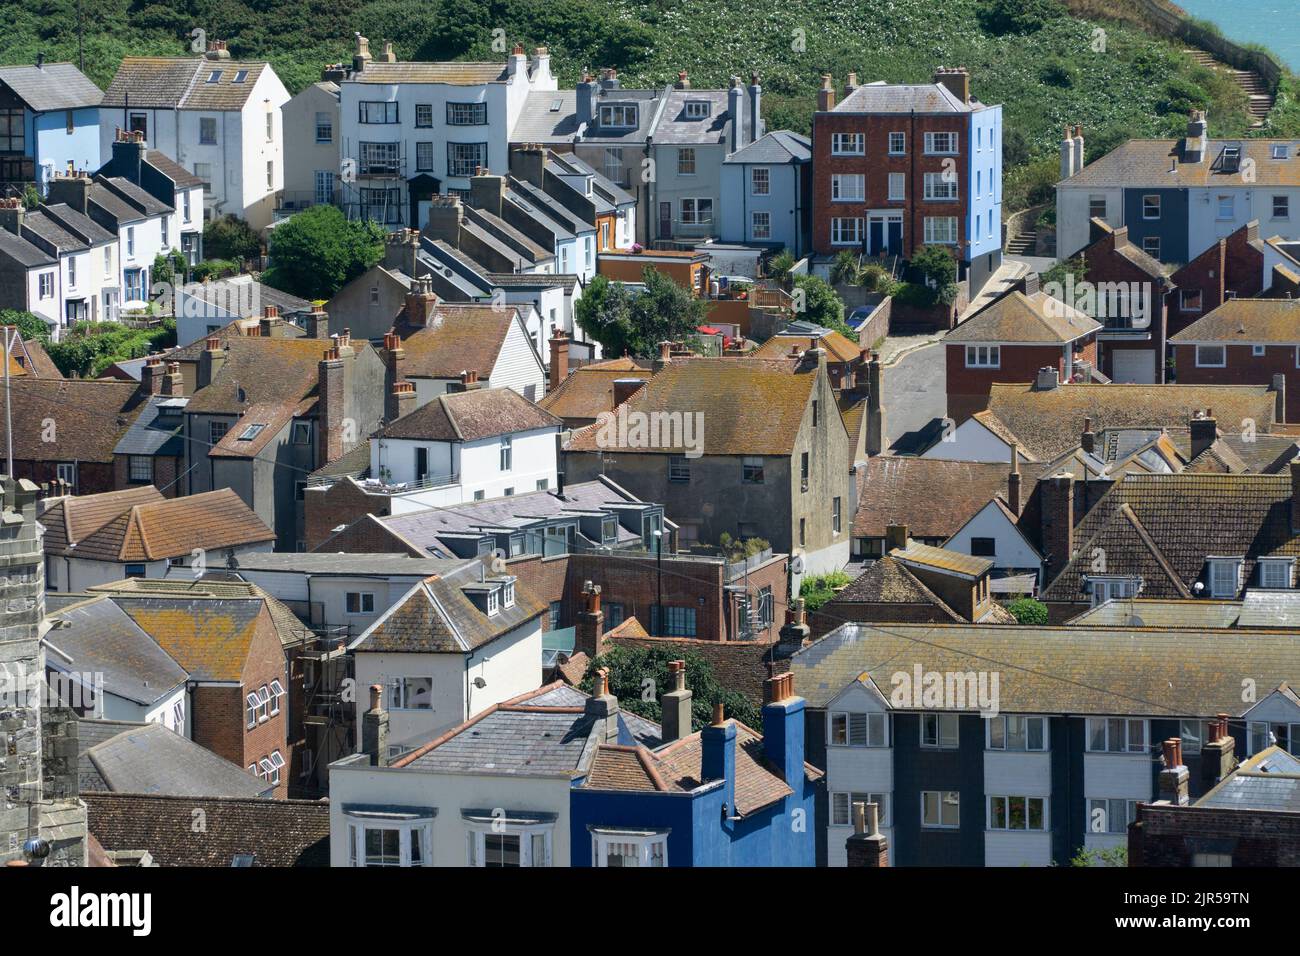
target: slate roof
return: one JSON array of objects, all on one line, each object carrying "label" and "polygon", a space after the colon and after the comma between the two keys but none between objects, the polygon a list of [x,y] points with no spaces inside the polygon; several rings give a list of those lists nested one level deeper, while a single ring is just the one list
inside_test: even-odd
[{"label": "slate roof", "polygon": [[[662,111],[654,130],[654,145],[699,145],[724,144],[729,141],[729,131],[734,120],[728,108],[729,94],[727,90],[673,89],[667,93]],[[686,103],[706,100],[710,105],[709,115],[700,119],[689,119],[686,114]],[[747,97],[747,91],[743,91],[741,98],[742,110]]]},{"label": "slate roof", "polygon": [[38,215],[39,220],[52,221],[57,220],[61,229],[73,234],[83,241],[95,246],[117,242],[117,236],[101,226],[88,216],[63,203],[43,204],[38,210],[29,211],[27,219]]},{"label": "slate roof", "polygon": [[[1261,139],[1224,140],[1209,139],[1203,161],[1187,163],[1183,140],[1146,140],[1132,139],[1118,146],[1059,184],[1064,186],[1141,188],[1154,187],[1177,189],[1241,184],[1241,167],[1223,163],[1223,148],[1230,145],[1240,147],[1241,162],[1254,161],[1254,183],[1258,187],[1300,185],[1300,161],[1295,140]],[[1272,158],[1273,144],[1287,145],[1287,158],[1280,160]]]},{"label": "slate roof", "polygon": [[[14,457],[26,461],[82,461],[112,463],[115,446],[144,404],[133,383],[23,377],[11,380]],[[51,431],[43,426],[46,419],[53,419],[56,427]]]},{"label": "slate roof", "polygon": [[[210,60],[206,58],[125,57],[103,98],[102,107],[187,109],[213,111],[238,111],[244,107],[263,71],[271,68],[266,62],[227,60]],[[221,73],[217,83],[208,82],[210,75],[217,70]],[[242,71],[247,75],[241,83],[235,83],[236,75]]]},{"label": "slate roof", "polygon": [[1080,601],[1085,576],[1092,573],[1090,557],[1100,547],[1107,556],[1107,574],[1142,575],[1146,597],[1191,598],[1195,582],[1208,582],[1207,557],[1244,557],[1244,581],[1253,583],[1256,559],[1269,556],[1300,557],[1300,536],[1292,531],[1291,505],[1292,481],[1290,475],[1219,475],[1182,473],[1170,475],[1127,475],[1106,494],[1083,519],[1074,532],[1075,557],[1044,591],[1044,600]]},{"label": "slate roof", "polygon": [[[274,786],[183,736],[157,723],[133,724],[106,721],[118,732],[104,741],[84,740],[80,737],[79,774],[83,790],[102,790],[121,793],[200,797],[265,798],[273,792]],[[92,721],[81,720],[78,731],[84,731]]]},{"label": "slate roof", "polygon": [[1300,812],[1300,760],[1277,746],[1271,746],[1242,762],[1235,770],[1192,805],[1198,808],[1285,812]]},{"label": "slate roof", "polygon": [[[90,247],[87,241],[47,214],[43,207],[25,211],[22,223],[23,238],[34,244],[44,241],[59,254],[64,254],[85,251]],[[43,250],[48,247],[37,245]]]},{"label": "slate roof", "polygon": [[729,155],[723,162],[731,164],[778,165],[811,162],[811,140],[806,137],[788,130],[779,130],[766,133],[758,139]]},{"label": "slate roof", "polygon": [[317,576],[334,574],[347,576],[368,575],[417,575],[422,577],[447,574],[465,564],[464,559],[417,559],[404,554],[388,553],[259,552],[237,558],[237,571],[289,571]]},{"label": "slate roof", "polygon": [[457,304],[444,302],[438,302],[433,322],[427,326],[414,326],[407,322],[404,309],[393,326],[393,331],[399,335],[405,355],[403,373],[405,377],[442,378],[459,378],[461,371],[476,370],[482,381],[487,381],[497,362],[509,330],[517,315],[515,309],[496,310],[489,304]]},{"label": "slate roof", "polygon": [[160,150],[146,150],[145,161],[173,181],[177,189],[188,189],[203,185],[205,181]]},{"label": "slate roof", "polygon": [[1167,629],[1172,628],[1185,628],[1216,629],[1236,626],[1242,613],[1242,602],[1198,599],[1139,599],[1111,599],[1070,619],[1067,624],[1081,626],[1112,627],[1138,626],[1131,623],[1136,617],[1144,626]]},{"label": "slate roof", "polygon": [[1243,419],[1254,421],[1258,432],[1267,432],[1274,421],[1275,395],[1265,386],[1209,385],[1070,384],[1040,391],[1030,384],[993,384],[990,388],[988,415],[997,419],[1025,450],[1039,460],[1047,460],[1078,445],[1084,419],[1091,418],[1095,431],[1119,427],[1185,426],[1195,412],[1211,408],[1227,434],[1240,432]]},{"label": "slate roof", "polygon": [[942,84],[890,84],[882,82],[872,82],[858,87],[837,103],[831,112],[868,114],[881,113],[909,114],[914,113],[964,113],[976,111],[983,107],[978,102],[964,103]]},{"label": "slate roof", "polygon": [[384,84],[423,83],[468,86],[499,82],[507,80],[506,62],[445,61],[441,62],[389,62],[373,60],[366,64],[362,72],[352,74],[347,81],[369,84]]},{"label": "slate roof", "polygon": [[[254,866],[328,866],[330,826],[328,801],[250,799],[246,798],[88,793],[81,795],[87,805],[88,829],[108,851],[147,850],[159,866],[229,867],[237,855],[252,855]],[[192,825],[195,809],[203,811],[206,829],[196,833]]]},{"label": "slate roof", "polygon": [[[605,743],[603,722],[583,711],[590,696],[558,681],[496,705],[391,763],[392,768],[435,773],[473,773],[509,776],[580,776],[587,770],[598,744]],[[660,742],[660,727],[621,708],[618,713],[618,744],[657,746]]]},{"label": "slate roof", "polygon": [[1241,702],[1241,674],[1248,673],[1264,687],[1274,687],[1300,673],[1300,644],[1283,632],[1223,630],[1212,632],[1147,628],[1039,627],[1010,624],[890,625],[881,627],[847,624],[794,654],[789,662],[796,686],[812,708],[822,708],[853,681],[872,682],[888,702],[897,672],[911,673],[917,663],[927,672],[999,672],[999,709],[1008,713],[1088,715],[1209,717],[1224,712],[1237,717],[1254,705]]},{"label": "slate roof", "polygon": [[[624,406],[631,412],[654,413],[658,412],[701,413],[703,420],[702,450],[705,455],[748,455],[791,456],[808,406],[818,381],[813,367],[791,371],[789,363],[750,359],[699,358],[670,363],[662,368]],[[599,425],[592,425],[574,432],[565,446],[566,451],[599,451]],[[619,448],[620,454],[660,454],[684,451],[681,445],[661,444],[654,447]],[[680,437],[661,434],[661,438]]]},{"label": "slate roof", "polygon": [[556,417],[508,388],[491,388],[444,394],[394,421],[377,434],[377,438],[426,440],[452,442],[471,442],[507,434],[542,429],[559,429],[563,423]]},{"label": "slate roof", "polygon": [[573,143],[579,127],[576,116],[576,90],[569,89],[554,91],[530,91],[510,133],[510,142],[550,144]]},{"label": "slate roof", "polygon": [[[876,456],[867,460],[865,469],[859,468],[859,506],[853,522],[852,534],[856,537],[884,537],[888,524],[905,524],[913,538],[949,538],[997,494],[1006,495],[1010,466],[1006,463],[980,463],[909,457]],[[1021,500],[1027,503],[1040,475],[1039,465],[1021,461],[1020,467],[1022,478]]]},{"label": "slate roof", "polygon": [[820,613],[835,619],[835,606],[845,604],[912,604],[932,606],[944,617],[957,623],[965,620],[947,605],[892,555],[885,555],[867,568],[820,609]]},{"label": "slate roof", "polygon": [[629,357],[588,364],[573,370],[558,387],[548,392],[538,403],[542,408],[571,424],[587,424],[594,421],[603,412],[613,411],[614,406],[614,382],[625,379],[647,380],[654,374],[650,369],[642,367]]},{"label": "slate roof", "polygon": [[115,455],[159,455],[181,457],[184,451],[183,426],[183,415],[188,402],[188,398],[160,395],[150,396],[138,415],[114,448]]},{"label": "slate roof", "polygon": [[478,562],[468,562],[444,574],[431,575],[416,585],[348,646],[356,652],[428,653],[467,654],[541,616],[548,607],[527,588],[516,581],[514,605],[502,606],[494,616],[479,609],[462,588],[478,583],[482,569]]},{"label": "slate roof", "polygon": [[188,680],[189,673],[171,657],[117,605],[103,597],[83,598],[81,602],[50,613],[50,617],[58,622],[45,638],[58,653],[49,654],[51,666],[77,674],[92,673],[102,675],[105,692],[142,705],[153,705],[169,695]]},{"label": "slate roof", "polygon": [[34,244],[6,230],[0,230],[0,254],[12,260],[25,269],[36,268],[42,266],[52,266],[56,260],[50,255]]},{"label": "slate roof", "polygon": [[[241,306],[239,318],[261,318],[265,306],[277,306],[282,317],[312,312],[313,303],[244,276],[239,276],[185,286],[185,292],[194,298],[206,303],[225,308],[234,305]],[[291,323],[285,328],[286,338],[304,338],[307,333]],[[201,352],[207,336],[196,340]],[[323,348],[329,345],[328,341],[318,340]]]},{"label": "slate roof", "polygon": [[196,680],[239,683],[255,637],[260,629],[270,633],[278,643],[280,638],[264,601],[259,598],[205,599],[176,596],[137,596],[126,593],[116,593],[113,600]]},{"label": "slate roof", "polygon": [[[274,541],[275,533],[229,488],[176,498],[164,498],[151,486],[146,486],[154,495],[111,492],[82,498],[62,499],[41,516],[43,525],[64,521],[64,533],[47,536],[46,552],[112,562],[147,562],[190,555],[195,548],[214,553],[237,546]],[[85,510],[92,516],[117,512],[112,518],[89,534],[73,539],[65,532],[70,520],[77,524],[76,512]],[[89,523],[94,517],[79,519]],[[75,517],[69,518],[70,506]]]},{"label": "slate roof", "polygon": [[0,67],[0,82],[6,86],[33,111],[40,112],[74,109],[99,106],[105,94],[71,63],[46,63],[39,68],[34,65]]},{"label": "slate roof", "polygon": [[1083,313],[1041,291],[1028,296],[1018,289],[999,298],[951,330],[943,340],[948,343],[968,343],[985,342],[1011,344],[1065,344],[1098,331],[1102,325]]},{"label": "slate roof", "polygon": [[1259,299],[1229,299],[1169,338],[1172,344],[1220,343],[1231,344],[1279,344],[1294,345],[1300,342],[1300,301],[1288,299],[1271,300]]}]

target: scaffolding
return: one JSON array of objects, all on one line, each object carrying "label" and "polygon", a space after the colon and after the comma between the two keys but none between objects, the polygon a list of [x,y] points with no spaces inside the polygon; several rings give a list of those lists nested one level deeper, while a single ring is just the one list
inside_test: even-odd
[{"label": "scaffolding", "polygon": [[350,220],[373,220],[389,226],[404,226],[408,217],[406,207],[407,201],[408,162],[405,142],[358,142],[354,148],[350,140],[343,144],[343,155],[353,158],[355,177],[346,171],[340,177],[340,201],[344,212]]},{"label": "scaffolding", "polygon": [[350,625],[324,628],[312,628],[312,636],[300,655],[303,667],[304,705],[303,726],[310,758],[304,755],[300,788],[305,795],[324,796],[328,791],[328,764],[355,751],[355,702],[350,691],[355,685],[352,657],[346,651],[353,635]]}]

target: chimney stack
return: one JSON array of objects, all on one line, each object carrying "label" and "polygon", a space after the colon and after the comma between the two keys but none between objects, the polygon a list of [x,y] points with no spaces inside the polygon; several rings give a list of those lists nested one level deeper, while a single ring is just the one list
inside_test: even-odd
[{"label": "chimney stack", "polygon": [[854,802],[851,807],[854,829],[854,833],[848,839],[846,844],[847,866],[851,868],[888,868],[888,840],[879,830],[879,806],[874,803]]},{"label": "chimney stack", "polygon": [[970,92],[970,78],[968,70],[964,67],[946,68],[941,66],[934,73],[933,80],[935,84],[945,86],[962,104],[969,104],[971,99]]},{"label": "chimney stack", "polygon": [[1202,743],[1200,766],[1202,780],[1202,791],[1207,790],[1226,777],[1235,769],[1235,739],[1229,734],[1228,715],[1222,713],[1209,723],[1210,729],[1207,735],[1208,739]]},{"label": "chimney stack", "polygon": [[229,60],[231,56],[227,46],[227,41],[223,40],[208,40],[205,57],[210,60]]},{"label": "chimney stack", "polygon": [[184,383],[179,362],[171,362],[166,365],[168,370],[162,380],[162,387],[161,392],[163,396],[179,398],[184,396]]},{"label": "chimney stack", "polygon": [[1064,131],[1063,137],[1060,144],[1060,176],[1062,180],[1070,178],[1076,172],[1075,157],[1075,143],[1071,133],[1071,128],[1067,126]]},{"label": "chimney stack", "polygon": [[418,230],[402,228],[386,235],[383,263],[386,268],[397,270],[414,279],[418,274],[418,254],[420,250],[420,234]]},{"label": "chimney stack", "polygon": [[1174,737],[1163,741],[1163,754],[1164,768],[1159,772],[1158,791],[1161,799],[1175,805],[1184,806],[1190,802],[1189,791],[1189,771],[1182,758],[1181,738]]},{"label": "chimney stack", "polygon": [[556,325],[551,325],[551,336],[549,340],[550,358],[548,373],[548,391],[553,391],[560,387],[569,374],[569,338],[564,329]]},{"label": "chimney stack", "polygon": [[165,374],[165,366],[160,358],[150,358],[143,367],[141,375],[141,386],[144,393],[148,395],[159,395],[162,391],[163,378]]},{"label": "chimney stack", "polygon": [[426,275],[415,279],[410,290],[405,297],[404,311],[406,323],[415,328],[427,327],[437,311],[439,299],[433,290],[431,277]]},{"label": "chimney stack", "polygon": [[319,306],[314,305],[311,312],[305,316],[304,325],[306,337],[319,340],[329,339],[329,315]]},{"label": "chimney stack", "polygon": [[686,685],[685,660],[675,660],[669,662],[669,672],[673,685],[673,689],[664,694],[661,703],[662,742],[667,744],[691,734],[693,693]]},{"label": "chimney stack", "polygon": [[832,76],[829,74],[823,74],[821,87],[818,92],[818,101],[817,110],[821,112],[827,112],[834,109],[836,100]]},{"label": "chimney stack", "polygon": [[1083,430],[1081,434],[1080,446],[1083,451],[1090,454],[1095,453],[1095,433],[1092,428],[1092,421],[1090,417],[1085,417],[1084,422]]},{"label": "chimney stack", "polygon": [[601,587],[588,580],[584,584],[580,597],[581,609],[575,617],[575,652],[584,652],[593,660],[603,654],[605,650],[603,627],[604,616],[601,610]]},{"label": "chimney stack", "polygon": [[0,198],[0,229],[20,237],[25,214],[25,210],[21,199],[17,197]]},{"label": "chimney stack", "polygon": [[1047,564],[1046,582],[1054,579],[1070,561],[1073,550],[1073,519],[1074,477],[1067,472],[1049,477],[1040,483],[1041,533],[1042,548]]},{"label": "chimney stack", "polygon": [[595,670],[593,692],[586,702],[584,710],[587,715],[595,717],[604,723],[602,743],[617,743],[619,737],[618,720],[619,706],[617,698],[609,692],[608,671],[605,667]]},{"label": "chimney stack", "polygon": [[678,74],[678,78],[675,84],[675,88],[679,90],[687,90],[691,88],[687,71],[681,70]]},{"label": "chimney stack", "polygon": [[885,412],[883,404],[883,365],[878,351],[871,351],[867,366],[868,388],[867,425],[865,440],[867,456],[874,456],[882,454],[885,448]]},{"label": "chimney stack", "polygon": [[502,214],[506,182],[505,177],[493,174],[488,169],[480,167],[470,179],[470,200],[472,205],[499,218]]},{"label": "chimney stack", "polygon": [[723,780],[724,817],[730,818],[735,816],[735,755],[737,731],[734,720],[726,720],[722,703],[715,703],[713,722],[701,730],[701,782]]},{"label": "chimney stack", "polygon": [[806,607],[803,597],[793,599],[790,605],[786,621],[779,631],[778,651],[783,654],[792,654],[803,646],[810,636],[810,628],[806,621]]},{"label": "chimney stack", "polygon": [[1286,423],[1287,419],[1286,404],[1286,373],[1273,373],[1270,390],[1275,394],[1275,405],[1274,414],[1276,423]]},{"label": "chimney stack", "polygon": [[744,106],[744,94],[740,77],[732,75],[728,92],[728,111],[730,120],[728,153],[734,153],[746,145],[745,139]]},{"label": "chimney stack", "polygon": [[1036,390],[1041,391],[1050,391],[1056,389],[1060,384],[1059,369],[1055,366],[1040,368],[1037,375],[1036,386]]},{"label": "chimney stack", "polygon": [[752,72],[750,84],[748,88],[748,100],[747,121],[749,125],[749,130],[747,138],[749,143],[755,142],[764,135],[764,125],[761,113],[761,107],[762,89],[757,72]]},{"label": "chimney stack", "polygon": [[1074,155],[1074,173],[1081,172],[1085,164],[1085,144],[1081,125],[1077,124],[1073,127]]},{"label": "chimney stack", "polygon": [[399,389],[399,385],[410,385],[405,381],[403,373],[405,354],[400,337],[396,333],[388,332],[384,336],[381,354],[385,364],[385,385],[387,396],[385,418],[387,422],[392,422],[410,410],[403,403],[409,398],[414,400],[414,385],[409,392],[405,389]]},{"label": "chimney stack", "polygon": [[1204,413],[1197,411],[1189,422],[1190,430],[1190,457],[1194,459],[1211,446],[1217,440],[1218,434],[1216,419],[1212,416],[1212,410],[1207,409]]},{"label": "chimney stack", "polygon": [[800,794],[805,784],[804,759],[804,730],[806,701],[794,693],[793,673],[787,672],[769,677],[764,683],[763,730],[763,750],[768,762],[781,769],[785,783]]},{"label": "chimney stack", "polygon": [[316,406],[317,424],[317,467],[323,467],[341,457],[346,450],[344,446],[344,421],[346,413],[346,386],[348,375],[351,370],[345,359],[353,354],[349,341],[350,337],[346,331],[337,337],[335,345],[325,350],[322,358],[318,363],[318,397]]},{"label": "chimney stack", "polygon": [[355,45],[355,49],[353,59],[353,71],[357,73],[363,72],[366,66],[373,60],[370,52],[368,39],[358,32],[354,33]]},{"label": "chimney stack", "polygon": [[197,385],[200,389],[209,386],[219,373],[225,362],[225,352],[219,339],[215,336],[211,336],[206,339],[204,351],[201,353],[197,378]]},{"label": "chimney stack", "polygon": [[382,685],[376,684],[370,687],[370,708],[363,714],[362,727],[362,752],[370,756],[372,766],[381,767],[386,766],[388,761],[387,745],[389,726],[389,715],[382,705]]}]

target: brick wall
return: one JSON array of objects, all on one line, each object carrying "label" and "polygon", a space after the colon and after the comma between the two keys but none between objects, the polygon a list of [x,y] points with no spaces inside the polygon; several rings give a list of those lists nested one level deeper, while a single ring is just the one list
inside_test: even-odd
[{"label": "brick wall", "polygon": [[[1264,289],[1263,252],[1259,245],[1257,228],[1242,227],[1231,235],[1218,241],[1174,274],[1171,279],[1177,289],[1169,299],[1168,332],[1172,336],[1223,303],[1226,292],[1235,292],[1238,298],[1252,298]],[[1188,293],[1200,291],[1200,309],[1183,309],[1183,302]]]},{"label": "brick wall", "polygon": [[1274,375],[1283,374],[1286,384],[1286,422],[1300,421],[1300,371],[1297,367],[1297,348],[1300,344],[1300,330],[1296,330],[1296,343],[1285,345],[1266,345],[1262,356],[1254,356],[1252,345],[1226,345],[1226,367],[1197,367],[1195,357],[1196,347],[1192,345],[1175,345],[1173,349],[1178,384],[1221,385],[1257,385],[1272,386]]},{"label": "brick wall", "polygon": [[[75,493],[79,495],[88,495],[115,490],[115,470],[112,462],[99,462],[79,461],[77,465],[77,480]],[[15,478],[26,478],[39,485],[54,481],[58,476],[56,461],[35,461],[16,458],[14,462]]]},{"label": "brick wall", "polygon": [[[969,142],[966,116],[853,115],[845,113],[817,112],[813,121],[812,247],[819,255],[833,255],[845,247],[831,244],[831,218],[862,217],[865,237],[867,210],[897,209],[903,211],[903,250],[907,257],[924,243],[924,219],[928,216],[955,216],[958,220],[958,250],[966,243],[966,203],[969,196],[968,161]],[[958,200],[941,202],[924,200],[924,173],[944,172],[944,159],[951,159],[958,177]],[[831,201],[831,176],[835,174],[864,174],[865,199],[861,203]],[[954,132],[958,134],[959,156],[927,156],[923,154],[925,132]],[[864,133],[865,156],[834,156],[831,151],[833,133]],[[890,201],[887,194],[890,173],[903,173],[906,177],[905,201]],[[888,133],[903,132],[906,137],[907,154],[896,157],[888,153]]]},{"label": "brick wall", "polygon": [[333,529],[343,525],[351,525],[368,514],[386,515],[388,511],[382,500],[367,494],[353,482],[341,480],[326,488],[315,488],[305,491],[303,496],[305,548],[309,551],[313,550],[330,536]]},{"label": "brick wall", "polygon": [[1139,805],[1136,822],[1129,827],[1129,866],[1190,867],[1196,853],[1231,853],[1233,867],[1248,866],[1287,867],[1300,865],[1300,813],[1186,806]]},{"label": "brick wall", "polygon": [[[994,369],[968,368],[965,362],[966,350],[964,342],[946,345],[946,383],[948,416],[959,423],[987,407],[992,383],[1034,382],[1040,368],[1055,367],[1063,381],[1065,372],[1063,346],[1041,345],[1002,345],[1000,351],[1000,366]],[[1097,362],[1097,347],[1095,336],[1088,338],[1081,351],[1076,354],[1076,361]]]},{"label": "brick wall", "polygon": [[[159,456],[154,456],[153,461],[153,478],[151,483],[166,497],[176,497],[181,491],[181,483],[176,481],[182,470],[179,458]],[[129,473],[129,455],[114,455],[114,489],[119,490],[135,487],[140,483],[130,481]]]},{"label": "brick wall", "polygon": [[[1102,341],[1098,355],[1102,372],[1113,377],[1113,353],[1117,350],[1132,348],[1155,351],[1155,373],[1157,382],[1164,382],[1164,359],[1167,336],[1167,304],[1164,292],[1147,273],[1116,251],[1116,244],[1128,242],[1126,228],[1104,234],[1083,252],[1087,267],[1085,278],[1089,283],[1141,283],[1151,285],[1151,305],[1150,328],[1145,336],[1135,333],[1132,339]],[[1093,317],[1106,324],[1105,318]]]}]

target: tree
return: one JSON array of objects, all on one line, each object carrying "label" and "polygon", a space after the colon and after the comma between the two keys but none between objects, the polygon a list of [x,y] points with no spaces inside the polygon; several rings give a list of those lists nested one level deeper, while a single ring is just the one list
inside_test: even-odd
[{"label": "tree", "polygon": [[35,339],[45,343],[50,340],[50,329],[44,320],[30,312],[15,310],[0,310],[0,325],[7,326],[16,326],[22,339],[26,341]]},{"label": "tree", "polygon": [[789,281],[791,277],[791,271],[795,264],[795,258],[787,249],[783,249],[778,253],[771,257],[766,264],[766,270],[768,277],[777,282],[783,284]]},{"label": "tree", "polygon": [[692,690],[692,731],[712,723],[713,704],[721,702],[727,715],[756,730],[761,729],[761,711],[746,696],[721,685],[708,661],[701,656],[670,648],[645,648],[614,646],[592,663],[580,687],[588,693],[592,691],[597,668],[608,669],[610,693],[617,697],[621,708],[653,721],[661,723],[662,713],[660,695],[672,689],[668,663],[681,658],[685,661],[687,686]]},{"label": "tree", "polygon": [[227,215],[212,219],[205,225],[203,233],[203,249],[205,256],[210,258],[227,259],[241,261],[258,256],[262,248],[257,234],[244,219],[232,215]]},{"label": "tree", "polygon": [[846,249],[839,252],[833,261],[829,273],[829,280],[832,285],[856,285],[859,277],[859,271],[858,256],[853,252]]},{"label": "tree", "polygon": [[856,333],[849,329],[844,320],[844,303],[828,283],[819,277],[811,275],[795,276],[795,309],[803,319],[814,324],[839,332],[852,340],[856,341]]},{"label": "tree", "polygon": [[382,226],[372,221],[349,220],[334,206],[318,205],[299,213],[282,223],[272,232],[269,249],[272,266],[262,277],[265,283],[305,299],[313,300],[330,298],[342,287],[376,264],[381,259],[386,234]]},{"label": "tree", "polygon": [[642,358],[652,358],[658,354],[659,343],[666,341],[693,341],[698,327],[704,322],[707,314],[707,303],[695,298],[685,289],[651,267],[643,269],[643,289],[632,294],[623,283],[612,282],[602,275],[592,279],[575,308],[575,321],[588,337],[600,343],[605,354],[610,357],[626,355]]},{"label": "tree", "polygon": [[958,291],[956,283],[956,263],[951,253],[944,246],[922,246],[913,256],[910,263],[912,269],[932,292],[934,301],[949,306],[955,301]]},{"label": "tree", "polygon": [[151,279],[154,283],[163,283],[174,286],[183,281],[188,267],[188,262],[180,250],[172,249],[166,252],[159,252],[155,258],[150,275]]},{"label": "tree", "polygon": [[977,18],[981,26],[986,32],[997,35],[1010,34],[1026,34],[1038,31],[1050,20],[1065,16],[1066,11],[1057,0],[986,0],[977,11]]},{"label": "tree", "polygon": [[1046,605],[1032,598],[1025,597],[1016,600],[1007,605],[1007,609],[1016,619],[1019,624],[1026,625],[1046,625],[1048,621],[1048,610]]}]

